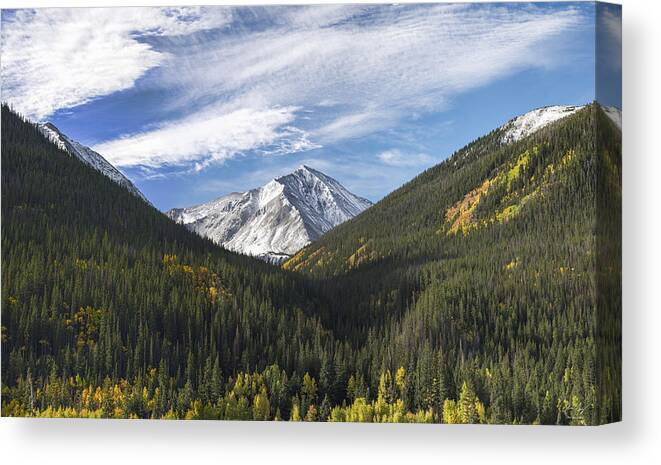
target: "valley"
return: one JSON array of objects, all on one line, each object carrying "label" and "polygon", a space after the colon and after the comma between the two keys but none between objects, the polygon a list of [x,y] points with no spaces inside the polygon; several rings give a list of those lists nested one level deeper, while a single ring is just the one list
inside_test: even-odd
[{"label": "valley", "polygon": [[[250,191],[228,194],[198,206],[158,212],[136,189],[99,160],[106,160],[51,128],[35,126],[4,106],[2,110],[2,341],[3,415],[19,416],[257,420],[412,422],[591,425],[620,420],[620,272],[601,273],[595,283],[594,270],[617,270],[622,251],[616,232],[621,220],[621,132],[618,112],[593,103],[585,106],[547,107],[522,115],[477,139],[372,205],[313,167],[305,166]],[[609,214],[598,217],[594,205],[610,205]]]}]

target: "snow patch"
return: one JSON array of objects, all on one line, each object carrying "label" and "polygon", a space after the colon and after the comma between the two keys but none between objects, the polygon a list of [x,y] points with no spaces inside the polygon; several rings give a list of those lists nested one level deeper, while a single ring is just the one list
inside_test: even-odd
[{"label": "snow patch", "polygon": [[570,106],[558,105],[539,108],[526,113],[511,120],[502,127],[504,133],[500,141],[505,144],[517,141],[529,135],[554,122],[570,115],[585,107],[582,106]]}]

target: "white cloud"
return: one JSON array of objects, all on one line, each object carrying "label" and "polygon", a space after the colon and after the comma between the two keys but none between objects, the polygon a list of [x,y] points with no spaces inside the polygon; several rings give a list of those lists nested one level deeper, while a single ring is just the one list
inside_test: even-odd
[{"label": "white cloud", "polygon": [[252,150],[268,155],[302,151],[318,147],[309,141],[306,132],[288,125],[295,119],[296,107],[276,107],[266,110],[243,108],[228,112],[219,109],[173,121],[152,130],[126,136],[94,146],[94,150],[98,151],[112,163],[118,166],[132,166],[141,165],[151,167],[166,165],[173,166],[192,163],[195,170],[199,170],[213,163],[220,163],[241,153]]},{"label": "white cloud", "polygon": [[582,23],[581,12],[571,7],[560,10],[521,6],[515,7],[485,5],[477,6],[456,5],[422,5],[338,6],[334,8],[305,7],[293,10],[273,8],[265,10],[277,20],[273,26],[256,32],[241,33],[188,49],[184,64],[171,62],[163,67],[162,79],[185,90],[180,102],[183,106],[215,96],[237,106],[246,105],[256,106],[293,105],[308,108],[327,102],[335,103],[329,110],[332,120],[320,120],[312,134],[325,142],[364,135],[396,124],[398,120],[411,114],[442,110],[454,96],[526,68],[551,66],[567,56],[558,56],[554,43],[562,41],[563,35]]},{"label": "white cloud", "polygon": [[34,10],[20,10],[2,13],[2,83],[3,99],[13,104],[17,110],[32,118],[39,120],[46,118],[58,109],[70,108],[87,102],[94,98],[130,88],[147,71],[162,64],[169,57],[139,39],[147,37],[182,35],[220,26],[229,20],[229,10],[222,8],[203,10],[198,8],[46,8]]},{"label": "white cloud", "polygon": [[[458,94],[527,68],[548,66],[567,58],[554,52],[555,44],[568,36],[568,32],[582,24],[582,13],[573,7],[551,9],[525,6],[443,4],[439,5],[342,5],[298,7],[271,7],[188,9],[58,9],[21,12],[13,20],[3,18],[3,95],[25,113],[38,118],[135,85],[136,80],[152,69],[149,82],[168,96],[160,105],[163,121],[157,127],[99,144],[94,148],[119,166],[191,165],[199,169],[251,150],[264,155],[294,153],[396,127],[407,118],[443,109]],[[171,46],[156,50],[143,39],[185,34],[228,24],[222,34],[201,35],[190,41],[164,41]],[[391,154],[383,163],[422,163],[421,154],[398,158]],[[172,114],[192,114],[174,122]]]},{"label": "white cloud", "polygon": [[397,149],[389,149],[377,155],[378,159],[384,164],[397,167],[414,167],[430,165],[434,162],[434,158],[427,154],[423,153],[404,153]]},{"label": "white cloud", "polygon": [[392,124],[397,121],[397,116],[385,109],[377,110],[366,110],[355,113],[342,113],[330,122],[318,128],[314,132],[314,137],[323,142],[328,143],[340,139],[345,139],[356,138]]}]

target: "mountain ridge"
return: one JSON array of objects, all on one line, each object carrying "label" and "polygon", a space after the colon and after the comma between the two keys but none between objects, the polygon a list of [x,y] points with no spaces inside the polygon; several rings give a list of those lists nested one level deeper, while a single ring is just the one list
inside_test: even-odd
[{"label": "mountain ridge", "polygon": [[48,140],[61,149],[85,163],[106,176],[121,186],[125,188],[134,195],[151,205],[151,203],[137,187],[120,171],[100,154],[88,147],[72,139],[63,133],[51,122],[37,124],[37,128]]},{"label": "mountain ridge", "polygon": [[585,107],[583,105],[551,105],[549,106],[539,107],[511,119],[500,128],[504,133],[501,137],[501,142],[506,143],[515,142],[533,133],[558,120],[568,116]]},{"label": "mountain ridge", "polygon": [[[506,143],[510,143],[515,142],[528,136],[561,119],[565,118],[586,107],[586,105],[549,105],[547,106],[539,107],[512,118],[498,129],[504,132],[501,137],[501,142]],[[611,121],[621,130],[622,126],[622,117],[621,110],[614,106],[606,106],[598,104]]]},{"label": "mountain ridge", "polygon": [[[403,227],[406,221],[402,215],[393,215],[381,210],[386,206],[399,202],[402,197],[410,197],[412,189],[420,189],[420,184],[424,185],[425,190],[438,189],[445,190],[451,188],[446,185],[433,186],[431,180],[438,177],[440,172],[446,172],[450,165],[453,169],[445,174],[448,180],[464,177],[463,170],[469,168],[474,171],[476,165],[485,165],[482,169],[486,173],[504,168],[506,159],[498,159],[497,154],[528,147],[546,134],[563,125],[570,117],[579,113],[598,109],[620,132],[621,128],[621,111],[613,107],[605,107],[595,102],[587,105],[559,105],[537,108],[511,119],[487,134],[478,138],[455,152],[442,162],[424,171],[373,205],[367,215],[382,220],[387,216],[392,220],[384,225],[388,230],[395,225]],[[286,269],[312,272],[316,263],[323,262],[327,270],[330,261],[340,258],[329,255],[330,251],[323,242],[316,241],[306,247],[282,264]],[[366,230],[361,236],[361,242],[354,243],[352,251],[343,251],[344,263],[338,268],[345,272],[361,264],[376,262],[385,258],[374,251]],[[466,199],[466,205],[478,208],[480,198],[489,188],[480,185],[490,179],[485,173],[469,182],[470,188],[462,188],[461,197],[457,191],[454,206],[460,208],[456,202]],[[521,154],[522,159],[511,160],[508,165],[511,172],[507,174],[513,178],[518,177],[518,172],[527,169],[528,160]],[[444,225],[447,210],[454,205],[447,205],[430,215],[427,220],[440,225]],[[327,241],[341,235],[347,226],[343,225],[322,238]],[[505,181],[505,188],[512,189],[513,179]],[[471,203],[470,195],[475,195],[478,200]],[[416,204],[412,203],[408,209],[416,209]],[[346,241],[342,241],[342,249],[348,246]],[[360,219],[364,223],[367,218],[364,214]],[[360,222],[350,226],[356,228]],[[493,160],[485,159],[487,155]],[[485,191],[480,193],[480,187]]]}]

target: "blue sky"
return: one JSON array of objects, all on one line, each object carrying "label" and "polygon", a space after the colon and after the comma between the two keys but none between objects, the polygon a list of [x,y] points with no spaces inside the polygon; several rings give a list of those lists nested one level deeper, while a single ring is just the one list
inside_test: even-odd
[{"label": "blue sky", "polygon": [[334,177],[355,193],[375,201],[462,146],[521,113],[543,105],[588,103],[595,98],[594,4],[590,3],[531,4],[341,5],[292,7],[128,8],[52,9],[2,11],[2,98],[34,120],[50,120],[66,134],[98,151],[130,177],[160,210],[200,203],[230,192],[254,188],[305,163]]}]

